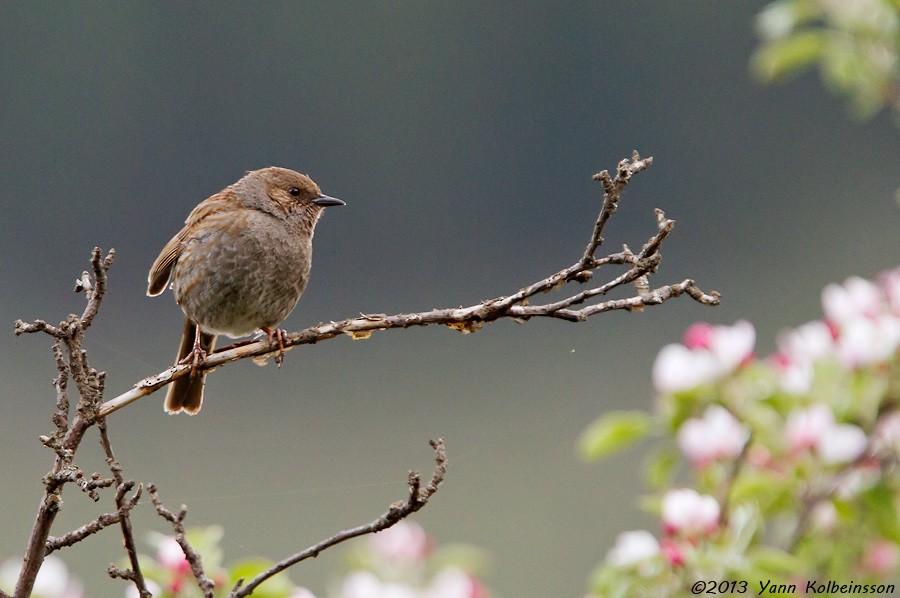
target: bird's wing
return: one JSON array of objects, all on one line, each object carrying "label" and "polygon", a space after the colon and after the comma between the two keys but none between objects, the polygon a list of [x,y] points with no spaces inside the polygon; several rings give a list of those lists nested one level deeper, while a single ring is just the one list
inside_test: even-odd
[{"label": "bird's wing", "polygon": [[147,296],[155,296],[160,294],[167,288],[173,268],[184,248],[184,243],[200,221],[211,215],[234,210],[239,206],[230,191],[227,189],[208,198],[196,206],[189,215],[183,228],[164,247],[152,265],[148,277]]},{"label": "bird's wing", "polygon": [[185,227],[165,245],[161,252],[154,262],[149,272],[147,296],[155,296],[161,294],[168,285],[169,280],[171,276],[172,269],[183,249],[183,242],[188,233],[188,227]]}]

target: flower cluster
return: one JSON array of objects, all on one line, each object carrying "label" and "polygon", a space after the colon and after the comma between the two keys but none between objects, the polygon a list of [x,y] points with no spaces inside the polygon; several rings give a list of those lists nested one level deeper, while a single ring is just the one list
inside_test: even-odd
[{"label": "flower cluster", "polygon": [[812,67],[818,67],[830,90],[850,96],[852,113],[858,117],[871,117],[884,107],[900,112],[900,99],[889,91],[897,86],[899,75],[897,67],[900,44],[897,33],[900,29],[900,6],[890,0],[773,0],[758,14],[757,23],[760,45],[753,54],[752,65],[755,75],[764,82],[775,82]]},{"label": "flower cluster", "polygon": [[[776,354],[761,358],[755,356],[755,328],[745,320],[728,327],[699,323],[688,328],[681,343],[664,346],[654,363],[653,378],[659,397],[657,413],[614,413],[592,424],[581,443],[586,456],[603,456],[655,430],[668,441],[648,464],[648,478],[659,494],[654,509],[660,516],[660,534],[642,530],[622,533],[593,576],[592,591],[599,596],[680,595],[690,593],[684,579],[766,579],[790,584],[798,579],[842,578],[877,584],[900,574],[900,400],[900,268],[883,274],[874,282],[853,276],[841,285],[829,285],[822,293],[823,318],[778,335]],[[685,487],[683,475],[673,484],[679,453],[690,466],[694,482]]]},{"label": "flower cluster", "polygon": [[414,522],[402,521],[389,529],[369,537],[366,542],[360,544],[350,555],[350,572],[333,586],[333,591],[328,595],[337,598],[489,598],[489,592],[474,574],[485,557],[469,546],[448,546],[438,550],[420,526]]},{"label": "flower cluster", "polygon": [[[268,579],[255,593],[270,598],[313,598],[325,596],[332,598],[489,598],[489,592],[475,575],[485,557],[473,547],[460,545],[437,548],[432,540],[417,523],[402,521],[386,530],[357,542],[348,552],[349,572],[332,583],[326,594],[316,594],[307,588],[296,585],[284,574]],[[202,596],[181,547],[172,536],[153,534],[148,542],[157,549],[154,557],[141,555],[141,564],[149,591],[158,598],[192,598]],[[250,579],[268,569],[273,563],[260,559],[251,559],[223,566],[220,544],[223,534],[219,527],[189,529],[187,535],[192,545],[201,555],[206,573],[215,583],[217,596],[226,596],[239,578]],[[39,594],[43,598],[80,598],[81,594]],[[127,598],[137,598],[139,592],[130,584],[126,591]]]},{"label": "flower cluster", "polygon": [[[56,556],[50,555],[45,558],[36,578],[31,595],[34,598],[82,598],[84,594],[81,582],[69,572],[64,562]],[[22,562],[17,559],[10,559],[0,564],[0,588],[11,588],[15,586],[21,570]]]}]

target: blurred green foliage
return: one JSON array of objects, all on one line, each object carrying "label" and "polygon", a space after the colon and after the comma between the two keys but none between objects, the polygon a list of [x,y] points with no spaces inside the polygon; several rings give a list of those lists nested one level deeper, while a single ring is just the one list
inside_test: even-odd
[{"label": "blurred green foliage", "polygon": [[783,80],[817,65],[824,81],[835,92],[849,97],[851,114],[860,119],[868,119],[884,108],[892,109],[900,125],[900,69],[898,65],[898,27],[900,23],[900,0],[778,0],[766,6],[758,15],[756,24],[761,43],[752,56],[751,63],[753,72],[759,80],[768,83]]}]

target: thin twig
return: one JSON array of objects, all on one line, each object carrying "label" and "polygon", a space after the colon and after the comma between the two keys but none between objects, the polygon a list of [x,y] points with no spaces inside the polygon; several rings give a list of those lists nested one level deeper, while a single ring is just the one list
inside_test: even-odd
[{"label": "thin twig", "polygon": [[[66,482],[75,482],[94,499],[99,498],[95,488],[111,485],[95,476],[85,481],[82,471],[71,461],[86,431],[96,421],[96,413],[101,401],[106,375],[90,367],[83,346],[84,332],[98,311],[106,290],[107,273],[113,262],[115,252],[111,250],[104,259],[100,248],[94,248],[91,259],[93,275],[85,273],[76,284],[76,291],[86,291],[87,304],[81,317],[71,315],[57,327],[39,320],[29,324],[18,320],[15,325],[15,334],[44,332],[55,338],[54,355],[59,373],[56,383],[57,391],[57,410],[53,419],[57,429],[52,437],[41,437],[41,442],[55,451],[56,457],[53,468],[44,478],[44,493],[31,532],[14,593],[19,598],[30,596],[39,570],[47,553],[47,543],[52,525],[61,507],[61,491]],[[79,395],[74,417],[70,419],[66,381],[69,377],[75,382]]]},{"label": "thin twig", "polygon": [[408,477],[409,496],[405,499],[392,504],[384,514],[370,523],[340,532],[298,553],[279,562],[244,585],[243,579],[239,579],[228,598],[242,598],[250,595],[262,583],[273,576],[304,560],[318,556],[322,551],[352,538],[385,530],[424,507],[435,493],[443,480],[447,469],[447,459],[443,438],[429,441],[435,452],[435,469],[429,482],[422,488],[420,473],[410,470]]},{"label": "thin twig", "polygon": [[205,598],[214,598],[215,583],[206,576],[203,567],[201,557],[187,540],[183,523],[188,509],[184,504],[177,515],[163,505],[158,495],[157,489],[154,484],[148,484],[148,490],[152,502],[158,514],[164,519],[171,523],[175,532],[175,539],[180,546],[195,578]]},{"label": "thin twig", "polygon": [[147,586],[140,568],[129,512],[137,502],[141,493],[141,486],[138,487],[130,507],[128,507],[129,502],[124,495],[134,487],[134,481],[124,481],[121,466],[115,458],[110,443],[105,419],[99,419],[98,426],[100,437],[100,441],[105,453],[107,462],[117,485],[115,500],[123,537],[123,545],[128,556],[133,574],[133,581],[141,598],[153,598]]},{"label": "thin twig", "polygon": [[[133,488],[133,482],[128,482],[117,488],[117,506],[121,501],[121,505],[117,511],[102,514],[90,522],[60,537],[49,537],[46,546],[46,554],[49,554],[61,548],[68,547],[109,526],[121,522],[123,514],[129,513],[138,503],[142,490],[140,486],[131,498],[124,498],[125,494]],[[118,499],[121,493],[122,499]]]},{"label": "thin twig", "polygon": [[[643,246],[641,252],[635,256],[626,246],[623,251],[598,258],[593,255],[602,242],[602,232],[608,220],[616,210],[623,190],[633,175],[644,170],[652,164],[652,157],[642,158],[635,151],[631,159],[620,161],[614,179],[605,171],[593,176],[602,184],[604,191],[603,203],[589,243],[580,259],[572,265],[525,287],[510,295],[492,299],[470,306],[394,315],[368,314],[335,322],[325,323],[286,335],[283,342],[284,348],[316,343],[346,334],[355,339],[365,339],[377,331],[406,328],[413,326],[444,325],[465,333],[478,332],[484,324],[505,318],[521,321],[541,317],[581,322],[594,315],[613,310],[642,311],[645,306],[657,305],[684,294],[705,305],[716,305],[720,302],[718,292],[705,293],[690,279],[651,290],[647,278],[656,272],[660,262],[660,248],[676,223],[659,210],[655,211],[657,230]],[[130,390],[106,402],[100,407],[99,416],[104,417],[190,373],[192,365],[177,365],[140,381]],[[208,356],[200,365],[200,369],[210,369],[245,358],[263,358],[281,351],[278,341],[262,339],[240,342],[222,348]],[[531,297],[575,282],[588,283],[597,269],[607,265],[625,265],[630,269],[608,281],[559,301],[538,305],[524,305]],[[635,284],[637,294],[628,298],[612,300],[575,309],[570,309],[624,285]]]}]

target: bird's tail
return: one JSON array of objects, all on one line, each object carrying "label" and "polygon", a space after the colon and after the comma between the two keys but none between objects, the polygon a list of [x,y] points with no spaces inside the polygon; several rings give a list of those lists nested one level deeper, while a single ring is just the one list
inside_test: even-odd
[{"label": "bird's tail", "polygon": [[[176,380],[169,385],[165,403],[165,412],[175,414],[183,411],[190,415],[194,415],[199,412],[202,404],[206,370],[196,372],[194,376],[186,375]],[[197,331],[196,326],[190,319],[186,318],[177,358],[176,365],[186,358],[192,352]],[[214,350],[216,335],[201,333],[200,338],[200,348],[208,354]]]}]

